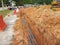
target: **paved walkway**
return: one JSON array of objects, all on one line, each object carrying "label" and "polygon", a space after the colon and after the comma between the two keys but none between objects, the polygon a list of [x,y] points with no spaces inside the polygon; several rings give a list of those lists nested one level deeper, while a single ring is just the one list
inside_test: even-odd
[{"label": "paved walkway", "polygon": [[6,31],[0,32],[0,45],[9,45],[13,42],[12,41],[11,39],[13,38],[13,29],[14,31],[13,27],[14,23],[17,19],[17,16],[15,15],[9,15],[11,16],[6,16],[4,19],[5,23],[6,21],[7,26],[5,30]]},{"label": "paved walkway", "polygon": [[7,10],[8,7],[3,7],[5,8],[0,7],[0,11],[3,10]]}]

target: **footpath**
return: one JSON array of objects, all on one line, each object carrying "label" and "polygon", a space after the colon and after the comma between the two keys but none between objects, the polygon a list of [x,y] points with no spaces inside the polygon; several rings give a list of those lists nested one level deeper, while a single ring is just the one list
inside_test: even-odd
[{"label": "footpath", "polygon": [[13,34],[14,29],[13,28],[14,24],[17,19],[17,16],[12,14],[12,13],[8,15],[10,16],[7,15],[4,19],[4,20],[7,25],[7,26],[3,32],[0,32],[0,45],[11,45],[13,36],[14,32]]}]

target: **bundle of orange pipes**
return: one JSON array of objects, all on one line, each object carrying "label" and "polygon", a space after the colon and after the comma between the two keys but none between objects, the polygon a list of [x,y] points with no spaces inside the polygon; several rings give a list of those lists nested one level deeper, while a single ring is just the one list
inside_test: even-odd
[{"label": "bundle of orange pipes", "polygon": [[[28,25],[28,27],[29,27],[31,32],[34,37],[34,43],[37,45],[60,45],[59,41],[60,43],[60,11],[53,11],[53,10],[49,8],[45,5],[46,6],[33,7],[25,8],[21,8],[20,12],[19,13],[20,18],[19,16],[20,20],[24,19],[25,21]],[[29,41],[31,41],[30,39]],[[22,12],[22,13],[21,14],[21,12]],[[27,34],[28,34],[28,33],[27,32]],[[29,37],[29,36],[28,35],[28,37]],[[33,39],[32,38],[32,40],[33,40]],[[25,44],[24,43],[24,45],[25,45]],[[29,45],[29,44],[28,43],[28,45]]]}]

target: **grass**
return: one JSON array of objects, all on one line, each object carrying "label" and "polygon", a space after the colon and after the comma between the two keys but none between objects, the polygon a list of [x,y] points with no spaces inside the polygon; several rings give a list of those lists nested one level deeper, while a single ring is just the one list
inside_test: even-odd
[{"label": "grass", "polygon": [[4,17],[11,12],[13,11],[11,10],[2,10],[4,11],[0,11],[0,14],[4,16],[2,17]]}]

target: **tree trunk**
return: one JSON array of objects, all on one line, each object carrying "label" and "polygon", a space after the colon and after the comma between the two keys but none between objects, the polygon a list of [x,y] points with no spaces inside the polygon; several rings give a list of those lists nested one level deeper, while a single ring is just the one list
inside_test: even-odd
[{"label": "tree trunk", "polygon": [[2,7],[4,7],[4,5],[3,0],[1,0],[2,4]]}]

